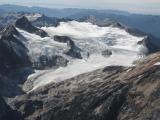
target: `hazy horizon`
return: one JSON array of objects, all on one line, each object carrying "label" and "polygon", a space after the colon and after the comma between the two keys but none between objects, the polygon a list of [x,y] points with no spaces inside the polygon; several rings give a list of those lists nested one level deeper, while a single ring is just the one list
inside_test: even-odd
[{"label": "hazy horizon", "polygon": [[48,8],[74,8],[91,9],[107,9],[118,10],[127,11],[133,13],[145,14],[149,14],[160,15],[160,1],[156,0],[140,0],[142,1],[136,0],[119,0],[118,2],[115,0],[110,1],[108,0],[98,0],[100,1],[94,0],[87,0],[89,1],[83,0],[76,0],[78,1],[72,0],[53,0],[55,1],[49,0],[45,0],[45,2],[41,0],[37,1],[29,0],[20,0],[22,1],[16,0],[11,0],[13,1],[7,0],[1,0],[0,3],[1,5],[4,4],[27,6],[43,7]]}]

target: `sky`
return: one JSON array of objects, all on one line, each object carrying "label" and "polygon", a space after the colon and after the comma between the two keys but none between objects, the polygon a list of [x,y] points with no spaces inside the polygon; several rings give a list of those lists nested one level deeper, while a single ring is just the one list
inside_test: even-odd
[{"label": "sky", "polygon": [[152,14],[156,14],[160,15],[160,0],[0,0],[0,4],[14,4],[26,6],[39,6],[53,8],[86,8],[103,9],[109,9],[122,10],[137,13]]}]

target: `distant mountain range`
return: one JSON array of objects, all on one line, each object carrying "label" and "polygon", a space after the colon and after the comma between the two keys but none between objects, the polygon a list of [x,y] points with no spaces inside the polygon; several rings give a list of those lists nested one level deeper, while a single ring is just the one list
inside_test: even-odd
[{"label": "distant mountain range", "polygon": [[36,7],[29,7],[23,6],[13,5],[8,4],[4,5],[0,5],[0,9],[1,9],[7,12],[19,12],[23,11],[26,12],[37,12],[42,13],[50,17],[60,17],[62,18],[74,15],[74,14],[78,14],[84,12],[97,12],[97,11],[101,13],[113,14],[128,15],[129,15],[129,13],[124,11],[112,10],[104,10],[88,9],[84,9],[72,8],[56,9],[52,8]]},{"label": "distant mountain range", "polygon": [[86,16],[93,15],[100,19],[104,19],[109,18],[119,22],[127,26],[138,29],[148,34],[151,34],[155,36],[160,38],[160,16],[154,15],[149,15],[133,14],[128,12],[113,10],[104,10],[86,9],[67,8],[65,9],[55,9],[39,7],[31,7],[12,5],[0,5],[0,15],[4,15],[4,13],[13,12],[22,12],[40,13],[44,14],[49,17],[66,18],[74,19],[78,19]]}]

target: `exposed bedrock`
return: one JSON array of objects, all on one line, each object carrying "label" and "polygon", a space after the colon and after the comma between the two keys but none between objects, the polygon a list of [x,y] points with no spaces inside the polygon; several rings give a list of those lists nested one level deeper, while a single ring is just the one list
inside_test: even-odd
[{"label": "exposed bedrock", "polygon": [[5,73],[11,71],[11,70],[19,68],[19,67],[30,66],[30,62],[29,58],[27,54],[28,50],[22,43],[21,41],[16,38],[20,36],[20,35],[13,25],[10,25],[5,28],[4,29],[1,34],[0,43],[0,71],[1,71],[0,73]]},{"label": "exposed bedrock", "polygon": [[59,42],[66,43],[67,43],[69,49],[63,53],[65,53],[65,54],[70,56],[74,58],[82,59],[81,50],[81,49],[76,46],[73,40],[70,40],[72,39],[66,36],[56,36],[58,35],[54,36],[54,40]]},{"label": "exposed bedrock", "polygon": [[105,57],[108,57],[112,55],[112,51],[110,50],[106,50],[102,51],[102,55]]},{"label": "exposed bedrock", "polygon": [[69,61],[65,58],[61,56],[56,55],[54,56],[49,57],[44,55],[42,55],[41,57],[40,55],[38,62],[33,62],[33,68],[37,69],[41,69],[42,70],[47,68],[58,67],[63,67],[67,66],[67,65]]},{"label": "exposed bedrock", "polygon": [[19,19],[15,22],[15,26],[30,33],[33,33],[42,37],[47,37],[48,35],[46,32],[38,28],[37,28],[31,24],[25,16],[23,16],[23,17]]},{"label": "exposed bedrock", "polygon": [[159,117],[160,105],[160,97],[159,93],[160,83],[159,78],[160,66],[156,63],[160,61],[160,53],[158,53],[150,56],[139,62],[138,66],[132,67],[127,67],[113,66],[80,75],[76,77],[67,80],[59,83],[53,83],[37,89],[25,95],[23,95],[17,98],[12,102],[12,106],[18,111],[20,111],[23,117],[27,120],[64,120],[127,120],[148,120],[146,119],[154,120],[158,120],[160,116]]}]

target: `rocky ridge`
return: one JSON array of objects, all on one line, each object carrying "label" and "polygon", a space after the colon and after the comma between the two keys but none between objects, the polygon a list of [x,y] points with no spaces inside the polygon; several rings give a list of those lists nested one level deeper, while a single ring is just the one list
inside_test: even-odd
[{"label": "rocky ridge", "polygon": [[34,33],[42,37],[47,37],[48,36],[46,32],[33,26],[24,15],[23,17],[19,19],[15,22],[15,26],[30,33]]},{"label": "rocky ridge", "polygon": [[29,93],[25,95],[20,96],[10,103],[13,108],[21,113],[24,119],[29,120],[54,120],[52,119],[61,120],[85,120],[134,120],[145,120],[149,119],[154,120],[159,120],[159,104],[160,100],[159,95],[159,88],[160,86],[159,77],[160,66],[155,64],[160,61],[160,53],[157,53],[150,56],[139,62],[138,66],[132,67],[111,66],[103,69],[98,70],[88,73],[83,74],[60,83],[52,84],[43,87]]},{"label": "rocky ridge", "polygon": [[16,38],[20,36],[20,35],[13,25],[11,25],[7,26],[1,33],[0,44],[0,52],[1,50],[0,55],[0,64],[1,68],[0,66],[1,73],[5,73],[6,72],[17,68],[21,66],[29,66],[30,64],[30,63],[27,53],[28,50],[27,49],[23,44],[23,43]]}]

